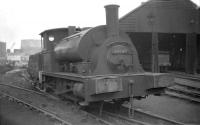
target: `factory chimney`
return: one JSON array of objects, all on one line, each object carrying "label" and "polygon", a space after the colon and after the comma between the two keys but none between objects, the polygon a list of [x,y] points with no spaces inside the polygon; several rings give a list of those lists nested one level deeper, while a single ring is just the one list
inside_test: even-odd
[{"label": "factory chimney", "polygon": [[110,37],[118,37],[119,35],[119,26],[118,15],[118,11],[119,5],[107,5],[105,6],[106,14],[106,18],[107,32],[107,36]]},{"label": "factory chimney", "polygon": [[76,27],[74,26],[68,26],[68,36],[72,35],[76,33]]}]

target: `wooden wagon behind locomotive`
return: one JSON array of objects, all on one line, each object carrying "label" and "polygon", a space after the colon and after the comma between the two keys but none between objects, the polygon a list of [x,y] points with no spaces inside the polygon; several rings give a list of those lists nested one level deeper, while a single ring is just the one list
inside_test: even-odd
[{"label": "wooden wagon behind locomotive", "polygon": [[[38,56],[41,56],[42,64],[41,69],[38,69],[39,77],[39,84],[37,84],[42,90],[54,93],[55,94],[61,94],[71,99],[77,100],[85,105],[91,102],[110,100],[117,100],[121,101],[128,100],[131,96],[132,98],[139,97],[145,97],[152,92],[157,92],[154,90],[159,90],[172,84],[173,80],[170,75],[158,73],[148,73],[144,71],[139,62],[137,51],[133,43],[127,35],[119,29],[118,18],[118,5],[110,5],[106,6],[106,25],[99,26],[81,31],[77,33],[76,28],[67,30],[74,31],[74,34],[64,38],[61,41],[59,40],[66,32],[57,33],[60,35],[54,35],[49,31],[44,32],[40,35],[42,36],[44,49]],[[29,61],[29,66],[32,64]]]}]

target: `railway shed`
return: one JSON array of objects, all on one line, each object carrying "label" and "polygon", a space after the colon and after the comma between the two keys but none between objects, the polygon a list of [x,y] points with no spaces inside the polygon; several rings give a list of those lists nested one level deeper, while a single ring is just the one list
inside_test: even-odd
[{"label": "railway shed", "polygon": [[199,36],[200,28],[199,23],[200,15],[198,7],[194,3],[189,0],[149,0],[137,8],[120,18],[119,22],[121,30],[122,30],[128,33],[135,45],[137,49],[139,54],[140,62],[146,71],[160,72],[161,67],[166,67],[170,70],[179,71],[193,74],[198,72],[200,64],[200,34]]}]

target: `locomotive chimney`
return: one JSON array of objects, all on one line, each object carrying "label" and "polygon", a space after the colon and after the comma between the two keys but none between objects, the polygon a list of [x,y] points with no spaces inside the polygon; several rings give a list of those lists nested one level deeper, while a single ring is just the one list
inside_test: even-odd
[{"label": "locomotive chimney", "polygon": [[118,11],[119,5],[107,5],[105,6],[106,14],[106,18],[107,32],[107,36],[110,37],[118,37],[119,35],[119,26],[118,15]]},{"label": "locomotive chimney", "polygon": [[68,36],[72,35],[76,33],[76,27],[74,26],[68,26]]}]

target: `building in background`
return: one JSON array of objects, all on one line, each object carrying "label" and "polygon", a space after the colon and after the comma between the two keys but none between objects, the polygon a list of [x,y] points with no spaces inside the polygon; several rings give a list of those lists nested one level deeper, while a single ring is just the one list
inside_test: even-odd
[{"label": "building in background", "polygon": [[22,50],[20,49],[14,49],[14,53],[17,54],[21,54],[22,52]]},{"label": "building in background", "polygon": [[25,39],[21,40],[21,49],[22,53],[26,54],[24,55],[29,55],[34,54],[41,51],[41,41],[40,40],[30,39]]},{"label": "building in background", "polygon": [[7,53],[11,53],[11,49],[7,49]]},{"label": "building in background", "polygon": [[18,66],[27,66],[29,60],[29,56],[36,53],[41,51],[41,42],[40,40],[30,39],[23,39],[25,40],[21,40],[21,48],[19,49],[14,49],[14,52],[12,53],[9,48],[7,51],[7,62],[13,65]]},{"label": "building in background", "polygon": [[21,60],[21,54],[12,53],[8,53],[7,56],[7,60],[11,62],[20,62]]},{"label": "building in background", "polygon": [[6,43],[5,42],[1,42],[0,40],[0,65],[7,63],[6,62],[7,57],[6,54]]},{"label": "building in background", "polygon": [[25,39],[21,40],[21,62],[23,65],[28,64],[29,56],[33,54],[37,53],[41,51],[41,42],[40,40],[32,39]]}]

